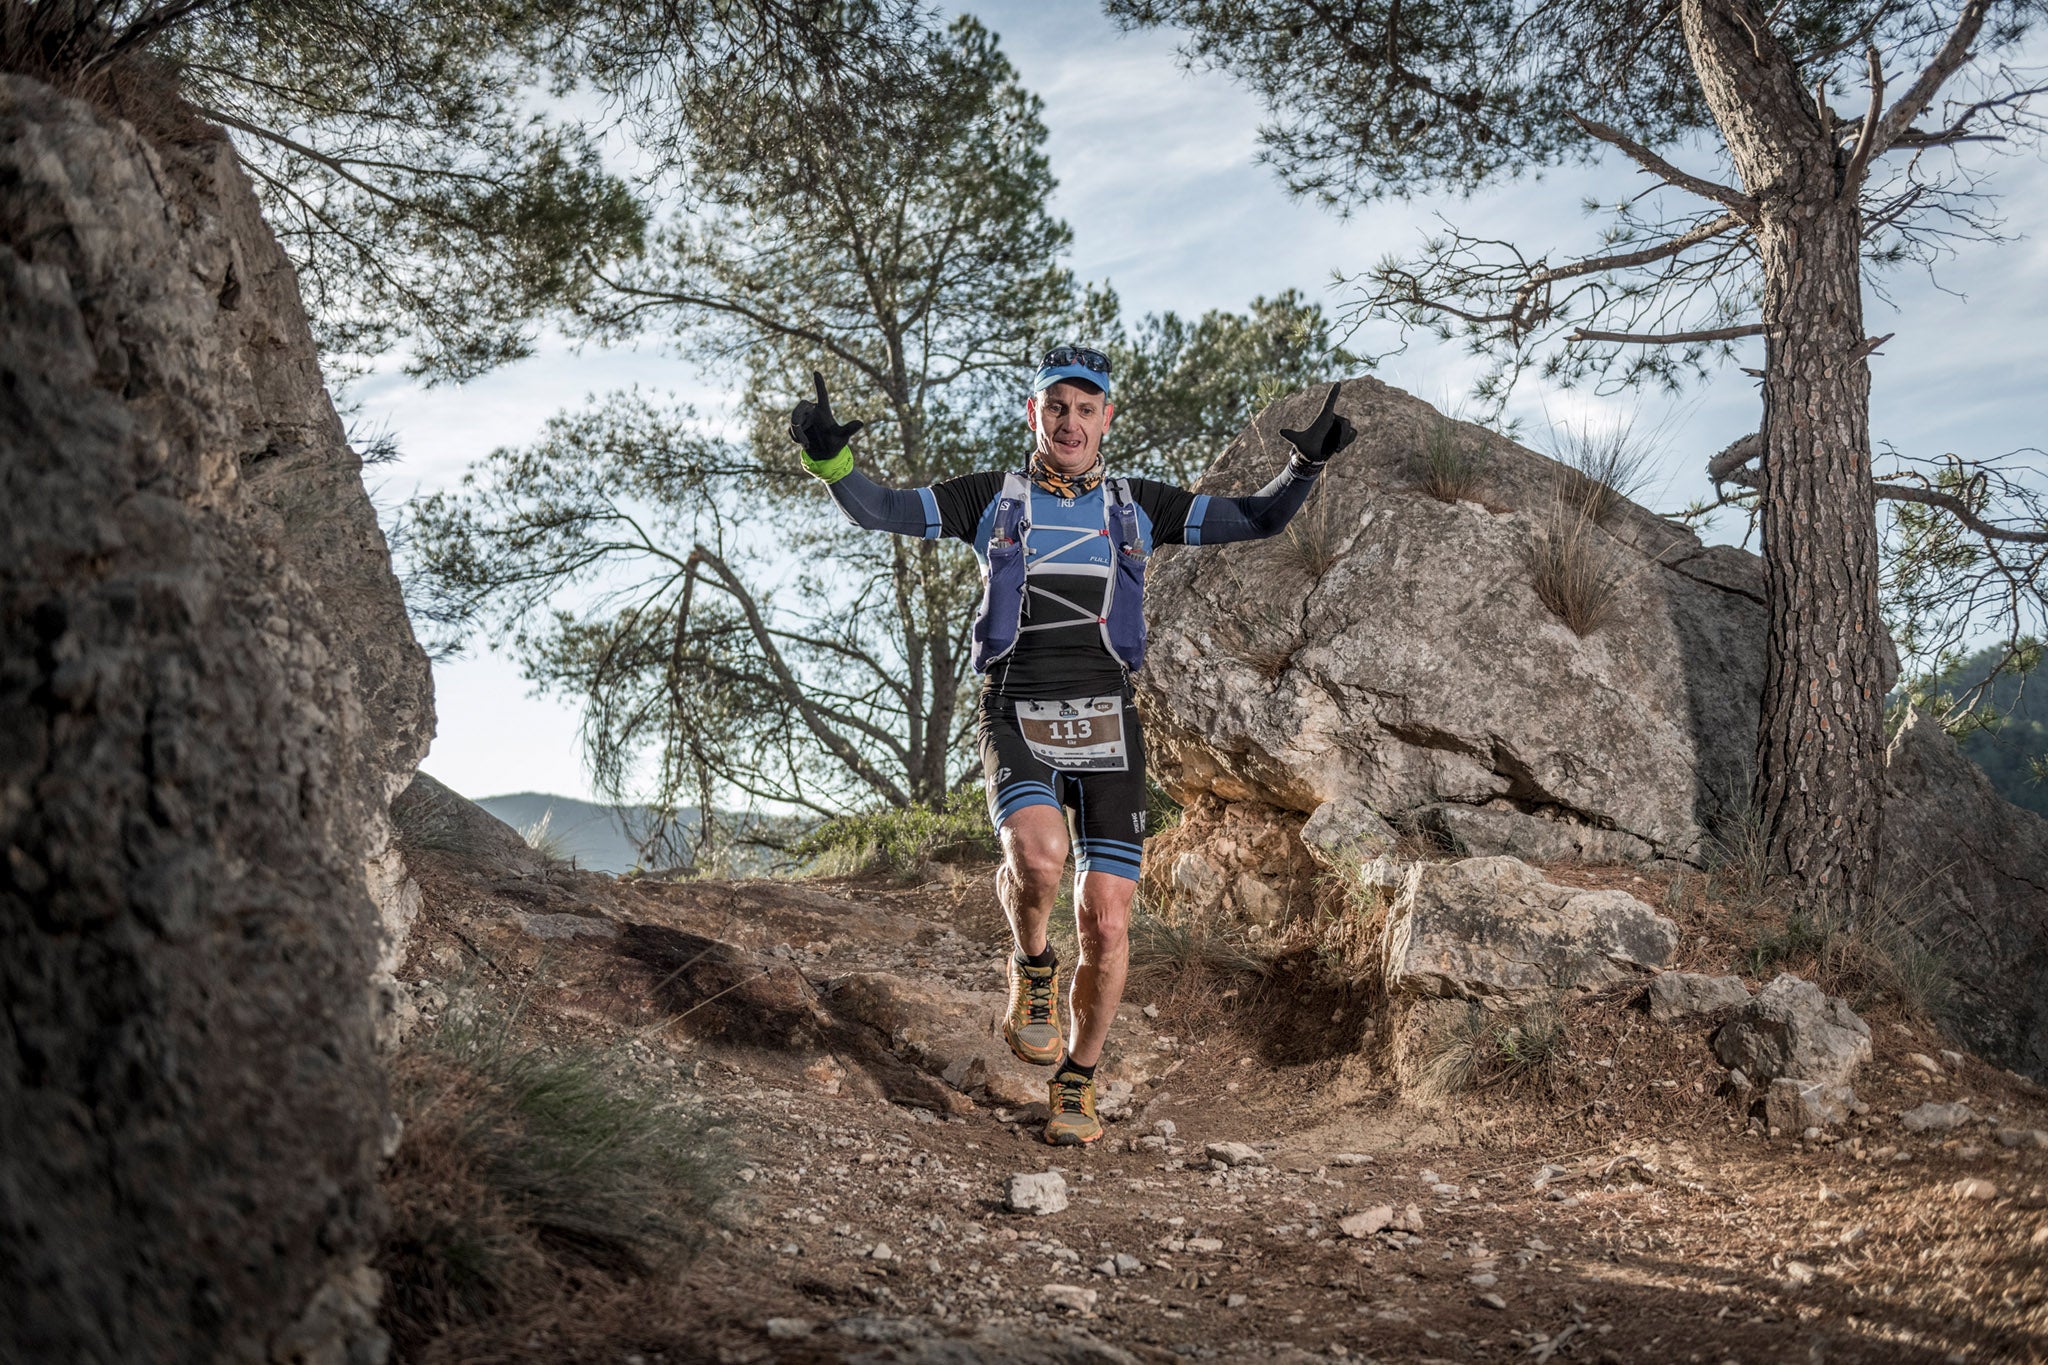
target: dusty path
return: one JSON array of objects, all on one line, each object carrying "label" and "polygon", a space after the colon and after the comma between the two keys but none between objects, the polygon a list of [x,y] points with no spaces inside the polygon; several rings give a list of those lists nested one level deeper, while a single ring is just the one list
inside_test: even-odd
[{"label": "dusty path", "polygon": [[[644,1316],[596,1349],[574,1331],[537,1333],[493,1359],[692,1360],[1388,1360],[1761,1361],[2048,1360],[2048,1150],[2000,1145],[1995,1130],[2048,1128],[2040,1093],[1974,1061],[1935,1077],[1903,1060],[1938,1044],[1880,1022],[1875,1059],[1857,1080],[1873,1114],[1838,1143],[1809,1145],[1748,1132],[1700,1035],[1656,1028],[1621,995],[1586,1007],[1548,1093],[1470,1093],[1431,1115],[1377,1088],[1343,998],[1272,985],[1223,1003],[1156,978],[1135,988],[1106,1074],[1131,1083],[1127,1106],[1092,1150],[1052,1149],[1035,1140],[1044,1103],[1025,1104],[988,1028],[1000,984],[1001,924],[982,877],[905,890],[867,884],[617,883],[578,875],[524,886],[428,866],[427,904],[408,977],[521,1000],[521,1031],[536,1048],[601,1044],[715,1119],[734,1163],[711,1240],[674,1291],[647,1295]],[[1946,1133],[1906,1134],[1891,1115],[1929,1098],[1964,1101],[1993,1120]],[[1063,1176],[1068,1206],[1042,1217],[1004,1209],[1010,1176],[1047,1170]],[[1347,1236],[1341,1220],[1383,1206],[1397,1227]],[[1251,1148],[1212,1160],[1214,1142]],[[419,989],[431,1008],[446,986]]]}]

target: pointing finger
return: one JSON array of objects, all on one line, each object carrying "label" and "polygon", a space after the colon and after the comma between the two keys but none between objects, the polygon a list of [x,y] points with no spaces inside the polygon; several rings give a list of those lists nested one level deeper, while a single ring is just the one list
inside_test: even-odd
[{"label": "pointing finger", "polygon": [[817,402],[820,407],[824,407],[828,405],[825,381],[823,380],[822,373],[814,370],[814,378],[817,396]]},{"label": "pointing finger", "polygon": [[1341,385],[1339,382],[1332,382],[1325,402],[1317,420],[1319,421],[1330,416],[1333,411]]}]

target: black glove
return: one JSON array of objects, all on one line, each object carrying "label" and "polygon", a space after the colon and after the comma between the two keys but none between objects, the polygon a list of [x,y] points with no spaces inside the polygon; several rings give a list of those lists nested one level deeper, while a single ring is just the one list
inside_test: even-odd
[{"label": "black glove", "polygon": [[1340,385],[1333,382],[1321,411],[1305,430],[1281,430],[1280,435],[1294,445],[1304,460],[1319,468],[1335,454],[1350,444],[1356,438],[1356,431],[1346,418],[1335,414],[1334,409]]},{"label": "black glove", "polygon": [[865,423],[857,420],[841,425],[834,421],[822,374],[814,371],[817,396],[815,402],[808,400],[800,401],[792,412],[789,427],[791,438],[803,447],[808,457],[815,461],[829,460],[845,449],[853,436],[864,427]]}]

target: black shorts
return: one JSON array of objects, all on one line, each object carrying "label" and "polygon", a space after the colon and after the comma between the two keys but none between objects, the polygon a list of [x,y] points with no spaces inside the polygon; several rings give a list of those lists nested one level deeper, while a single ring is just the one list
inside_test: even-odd
[{"label": "black shorts", "polygon": [[[1025,703],[983,693],[979,705],[976,745],[982,761],[991,823],[998,829],[1013,812],[1030,805],[1042,805],[1066,811],[1078,873],[1092,870],[1137,880],[1148,812],[1142,739],[1137,710],[1128,696]],[[1097,764],[1087,769],[1059,768],[1026,740],[1023,724],[1031,724],[1040,737],[1040,750],[1051,748],[1044,737],[1049,732],[1072,748],[1059,756],[1065,761]],[[1114,756],[1093,752],[1090,742],[1112,714],[1120,725],[1122,753]]]}]

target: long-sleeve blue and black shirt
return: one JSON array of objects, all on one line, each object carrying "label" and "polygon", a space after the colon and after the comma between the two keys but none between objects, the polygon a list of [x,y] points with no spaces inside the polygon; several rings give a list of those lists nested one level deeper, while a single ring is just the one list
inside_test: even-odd
[{"label": "long-sleeve blue and black shirt", "polygon": [[[1124,668],[1105,648],[1099,627],[1114,550],[1105,528],[1106,478],[1085,494],[1065,500],[1032,485],[1026,515],[1027,590],[1024,621],[1016,649],[989,674],[985,685],[994,695],[1012,698],[1059,699],[1115,693],[1124,685]],[[1168,483],[1141,478],[1127,480],[1146,551],[1164,545],[1204,546],[1269,537],[1285,527],[1306,498],[1321,467],[1294,456],[1276,479],[1257,492],[1240,498],[1198,494]],[[853,468],[828,483],[830,494],[851,522],[864,528],[932,539],[953,538],[969,544],[985,568],[1003,472],[974,472],[916,489],[884,489]]]}]

